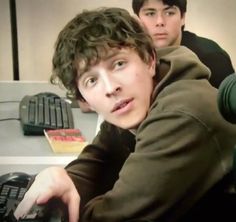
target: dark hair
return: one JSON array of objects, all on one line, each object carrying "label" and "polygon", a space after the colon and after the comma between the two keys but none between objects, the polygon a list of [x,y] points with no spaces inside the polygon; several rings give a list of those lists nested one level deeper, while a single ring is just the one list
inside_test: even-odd
[{"label": "dark hair", "polygon": [[105,57],[108,51],[112,48],[121,48],[126,47],[133,48],[139,55],[142,60],[147,63],[151,58],[155,56],[155,48],[150,37],[140,25],[138,21],[129,14],[127,10],[118,8],[100,8],[100,9],[82,12],[69,22],[59,34],[55,45],[55,49],[53,57],[53,73],[50,80],[54,84],[63,84],[70,94],[78,99],[83,100],[83,98],[77,86],[77,82],[79,75],[88,69],[92,65],[96,64]]},{"label": "dark hair", "polygon": [[[187,0],[162,0],[163,4],[170,5],[168,6],[172,6],[174,5],[180,9],[181,15],[181,16],[186,12],[187,4]],[[145,2],[146,1],[148,0],[132,0],[132,5],[133,11],[138,17],[141,8]]]}]

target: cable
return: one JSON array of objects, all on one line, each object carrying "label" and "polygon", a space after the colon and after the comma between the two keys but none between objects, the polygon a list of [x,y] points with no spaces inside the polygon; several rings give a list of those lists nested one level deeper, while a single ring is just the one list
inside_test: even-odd
[{"label": "cable", "polygon": [[7,121],[12,120],[16,120],[20,121],[20,118],[7,118],[3,119],[0,119],[0,121]]},{"label": "cable", "polygon": [[[4,121],[17,120],[18,120],[19,122],[20,118],[3,118],[5,119],[0,119],[0,121]],[[7,103],[18,103],[21,101],[17,101],[11,100],[13,101],[0,101],[0,104]]]},{"label": "cable", "polygon": [[17,101],[11,100],[13,101],[0,101],[0,103],[19,103],[21,101]]}]

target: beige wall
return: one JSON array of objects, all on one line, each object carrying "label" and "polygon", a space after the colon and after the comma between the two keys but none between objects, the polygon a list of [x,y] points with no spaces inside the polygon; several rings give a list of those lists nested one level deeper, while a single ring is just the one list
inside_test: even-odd
[{"label": "beige wall", "polygon": [[236,1],[234,0],[192,0],[188,0],[188,10],[186,16],[186,29],[190,30],[202,36],[207,37],[216,41],[220,46],[226,50],[231,57],[232,62],[236,70],[236,46],[235,42],[236,38],[236,30],[235,26],[236,16]]},{"label": "beige wall", "polygon": [[0,0],[0,80],[12,79],[13,74],[12,62],[11,43],[11,39],[10,20],[9,1],[10,0]]},{"label": "beige wall", "polygon": [[[80,11],[83,9],[89,9],[104,6],[112,6],[123,7],[127,9],[131,12],[131,0],[16,0],[17,8],[19,52],[19,68],[21,80],[48,80],[51,72],[51,61],[53,50],[53,46],[58,33],[66,23]],[[236,39],[236,30],[233,23],[236,18],[236,4],[235,0],[207,0],[188,0],[188,8],[186,28],[199,34],[216,40],[231,56],[234,65],[236,68],[236,44],[232,41]],[[0,0],[0,80],[12,80],[12,62],[10,32],[9,9],[8,0]]]}]

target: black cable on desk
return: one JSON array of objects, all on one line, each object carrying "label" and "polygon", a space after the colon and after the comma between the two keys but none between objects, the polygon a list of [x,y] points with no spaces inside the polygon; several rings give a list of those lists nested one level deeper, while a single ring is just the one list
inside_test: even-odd
[{"label": "black cable on desk", "polygon": [[0,101],[0,105],[2,103],[19,103],[21,101],[17,101],[11,100],[13,101]]},{"label": "black cable on desk", "polygon": [[21,119],[19,118],[7,118],[3,119],[0,119],[0,123],[2,121],[4,121],[17,120],[18,121]]},{"label": "black cable on desk", "polygon": [[[14,120],[18,120],[19,122],[20,118],[12,117],[14,118],[6,118],[0,119],[0,121],[5,121]],[[13,101],[0,101],[0,104],[7,103],[18,103],[21,101],[17,101],[11,100]]]}]

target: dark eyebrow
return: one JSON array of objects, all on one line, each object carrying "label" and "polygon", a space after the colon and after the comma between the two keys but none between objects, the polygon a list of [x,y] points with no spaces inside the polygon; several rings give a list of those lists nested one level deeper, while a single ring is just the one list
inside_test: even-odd
[{"label": "dark eyebrow", "polygon": [[144,11],[148,11],[146,10],[156,11],[156,9],[152,8],[145,8],[141,10]]},{"label": "dark eyebrow", "polygon": [[164,9],[165,10],[173,9],[177,9],[177,6],[173,5],[171,6],[167,5]]},{"label": "dark eyebrow", "polygon": [[[163,10],[176,9],[178,8],[174,5],[171,6],[167,5],[163,8]],[[146,11],[158,11],[154,8],[148,7],[150,8],[144,8],[141,10],[145,12]]]},{"label": "dark eyebrow", "polygon": [[150,12],[155,12],[157,10],[153,8],[144,8],[139,11],[143,13]]}]

